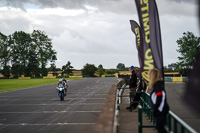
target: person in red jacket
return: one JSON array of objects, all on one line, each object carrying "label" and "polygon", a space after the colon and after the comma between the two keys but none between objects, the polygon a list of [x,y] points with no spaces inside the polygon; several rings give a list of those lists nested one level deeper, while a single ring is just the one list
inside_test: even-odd
[{"label": "person in red jacket", "polygon": [[166,116],[169,111],[169,106],[167,102],[166,92],[165,91],[164,86],[164,82],[161,76],[161,74],[159,70],[155,68],[148,71],[150,72],[148,74],[149,78],[149,88],[152,89],[151,94],[150,92],[151,107],[153,111],[154,116],[156,120],[156,127],[158,131],[158,133],[166,133],[165,129],[164,128]]}]

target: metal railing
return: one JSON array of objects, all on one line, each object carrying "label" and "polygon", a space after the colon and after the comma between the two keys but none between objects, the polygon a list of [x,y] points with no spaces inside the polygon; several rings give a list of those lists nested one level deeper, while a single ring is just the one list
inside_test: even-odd
[{"label": "metal railing", "polygon": [[[142,92],[138,92],[143,94],[142,95],[140,99],[141,99],[142,103],[142,104],[138,106],[138,132],[141,133],[142,133],[142,128],[154,128],[156,127],[155,120],[154,116],[151,109],[150,96],[148,93]],[[183,133],[187,132],[188,133],[197,133],[197,131],[196,131],[191,127],[175,114],[171,111],[168,112],[165,126],[166,131],[170,133],[179,133],[177,132]],[[142,120],[142,112],[145,112],[147,116],[152,123],[152,125],[143,125]]]},{"label": "metal railing", "polygon": [[[197,131],[196,131],[181,119],[175,114],[171,111],[170,110],[167,116],[167,123],[165,127],[168,132],[172,132],[176,133],[179,132],[183,133],[187,132],[192,133],[197,133]],[[177,127],[179,126],[180,128]],[[172,127],[173,125],[173,129]]]}]

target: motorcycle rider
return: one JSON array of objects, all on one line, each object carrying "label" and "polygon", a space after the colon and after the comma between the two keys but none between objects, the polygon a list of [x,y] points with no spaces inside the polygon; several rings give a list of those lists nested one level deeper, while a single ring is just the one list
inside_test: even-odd
[{"label": "motorcycle rider", "polygon": [[63,85],[65,89],[64,90],[64,95],[66,95],[66,82],[65,81],[67,80],[63,81],[63,79],[59,79],[59,82],[57,86],[58,88],[59,85]]},{"label": "motorcycle rider", "polygon": [[64,76],[62,79],[63,83],[63,85],[65,86],[65,90],[66,92],[68,87],[67,83],[67,79],[66,81]]}]

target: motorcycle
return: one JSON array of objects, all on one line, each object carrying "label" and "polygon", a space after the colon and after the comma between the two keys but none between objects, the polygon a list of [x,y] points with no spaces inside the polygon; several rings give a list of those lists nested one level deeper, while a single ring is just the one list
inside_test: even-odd
[{"label": "motorcycle", "polygon": [[63,101],[65,96],[64,90],[65,92],[65,87],[64,86],[60,84],[57,88],[58,96],[59,96],[61,101]]}]

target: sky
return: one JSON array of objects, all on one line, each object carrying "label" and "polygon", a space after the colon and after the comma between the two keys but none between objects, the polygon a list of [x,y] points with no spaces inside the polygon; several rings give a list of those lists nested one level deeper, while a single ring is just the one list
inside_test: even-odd
[{"label": "sky", "polygon": [[[82,69],[86,63],[93,64],[97,67],[102,64],[105,69],[116,68],[118,63],[123,63],[127,67],[132,66],[139,66],[138,55],[136,47],[135,35],[132,33],[129,20],[134,20],[139,23],[135,2],[134,0],[0,0],[0,32],[6,35],[12,34],[16,31],[23,31],[31,34],[33,30],[40,30],[45,32],[52,40],[53,49],[57,52],[57,58],[56,65],[59,69],[69,61],[70,61],[72,66],[76,69]],[[162,43],[164,62],[164,66],[178,61],[179,53],[175,50],[178,49],[176,41],[183,36],[183,32],[191,31],[197,36],[199,36],[199,31],[197,10],[198,8],[196,0],[156,0],[160,19]]]}]

